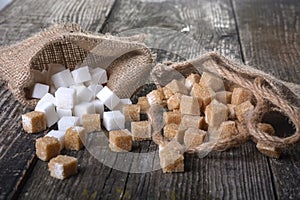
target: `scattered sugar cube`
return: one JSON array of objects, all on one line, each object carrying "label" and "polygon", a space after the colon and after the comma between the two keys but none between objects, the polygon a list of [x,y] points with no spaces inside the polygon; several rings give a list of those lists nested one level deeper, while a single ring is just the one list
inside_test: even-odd
[{"label": "scattered sugar cube", "polygon": [[235,111],[237,119],[241,122],[244,122],[245,121],[245,117],[246,117],[248,113],[254,110],[254,106],[252,105],[250,101],[245,101],[247,102],[244,102],[240,104],[235,107]]},{"label": "scattered sugar cube", "polygon": [[184,163],[183,148],[181,144],[174,140],[172,140],[164,146],[160,146],[159,152],[160,164],[161,168],[162,166],[163,173],[178,172],[184,172]]},{"label": "scattered sugar cube", "polygon": [[189,91],[191,90],[194,83],[199,83],[201,77],[199,76],[201,75],[195,74],[190,74],[185,80],[185,86]]},{"label": "scattered sugar cube", "polygon": [[204,117],[198,116],[187,115],[183,115],[182,119],[181,120],[181,127],[186,129],[188,128],[192,128],[203,129],[205,124],[205,122]]},{"label": "scattered sugar cube", "polygon": [[39,99],[41,98],[48,93],[49,89],[49,85],[38,83],[36,83],[33,88],[32,94],[32,98],[36,98]]},{"label": "scattered sugar cube", "polygon": [[90,69],[91,77],[91,81],[88,83],[93,84],[103,84],[107,82],[107,75],[106,70],[105,70],[101,68],[93,68],[95,69]]},{"label": "scattered sugar cube", "polygon": [[176,135],[178,131],[179,127],[179,125],[177,124],[172,123],[170,124],[166,124],[163,129],[164,133],[164,137],[168,139],[168,140],[172,140]]},{"label": "scattered sugar cube", "polygon": [[203,73],[200,80],[199,84],[206,87],[210,87],[212,90],[216,92],[220,90],[224,90],[224,83],[222,79],[212,74],[207,72],[203,72]]},{"label": "scattered sugar cube", "polygon": [[59,118],[60,119],[65,116],[72,116],[72,110],[70,109],[66,109],[57,107],[56,110],[57,113]]},{"label": "scattered sugar cube", "polygon": [[95,110],[96,115],[97,114],[100,114],[100,118],[103,119],[104,106],[103,102],[100,102],[102,101],[95,99],[97,100],[93,100],[92,102],[94,106]]},{"label": "scattered sugar cube", "polygon": [[148,102],[147,97],[139,97],[138,100],[137,105],[140,105],[140,112],[144,114],[149,110],[150,106]]},{"label": "scattered sugar cube", "polygon": [[52,82],[57,89],[61,87],[68,87],[75,84],[74,80],[69,69],[65,69],[65,70],[59,72],[53,75],[52,76],[51,78]]},{"label": "scattered sugar cube", "polygon": [[246,101],[251,101],[252,97],[252,92],[249,90],[244,88],[238,87],[240,88],[234,88],[232,93],[232,97],[231,104],[238,105]]},{"label": "scattered sugar cube", "polygon": [[76,98],[76,90],[72,88],[70,88],[60,87],[60,89],[59,87],[55,93],[56,105],[56,106],[62,108],[68,109],[72,109],[74,107]]},{"label": "scattered sugar cube", "polygon": [[103,126],[109,131],[113,130],[117,130],[124,129],[125,127],[125,116],[119,111],[111,111],[109,112],[104,112],[103,115]]},{"label": "scattered sugar cube", "polygon": [[88,81],[92,80],[91,79],[91,77],[88,66],[84,66],[86,67],[81,67],[77,69],[76,69],[71,72],[75,83],[82,83]]},{"label": "scattered sugar cube", "polygon": [[179,112],[164,112],[163,114],[163,118],[164,124],[169,124],[173,123],[176,124],[180,124],[181,120],[181,113]]},{"label": "scattered sugar cube", "polygon": [[103,89],[103,86],[101,85],[96,84],[92,84],[88,86],[88,89],[92,92],[93,96],[94,99],[98,93]]},{"label": "scattered sugar cube", "polygon": [[235,121],[225,121],[223,122],[222,122],[219,128],[220,132],[220,138],[223,139],[227,139],[232,137],[238,134],[238,132]]},{"label": "scattered sugar cube", "polygon": [[148,121],[140,121],[138,122],[131,122],[131,129],[133,141],[151,140],[151,123]]},{"label": "scattered sugar cube", "polygon": [[222,103],[225,104],[230,104],[231,102],[232,92],[224,91],[218,91],[220,92],[216,92],[216,100],[217,100]]},{"label": "scattered sugar cube", "polygon": [[125,117],[125,121],[140,121],[140,105],[124,105],[123,108],[123,113]]},{"label": "scattered sugar cube", "polygon": [[71,116],[63,116],[58,122],[58,130],[64,131],[68,129],[70,127],[80,125],[80,121],[79,117]]},{"label": "scattered sugar cube", "polygon": [[173,91],[166,87],[161,88],[163,89],[164,97],[164,99],[168,100],[173,94],[174,96],[174,93],[172,92]]},{"label": "scattered sugar cube", "polygon": [[228,118],[228,110],[227,106],[221,103],[214,99],[206,108],[205,111],[205,120],[209,126],[215,127],[219,127],[221,123],[227,120]]},{"label": "scattered sugar cube", "polygon": [[169,110],[175,110],[180,109],[180,105],[182,94],[178,93],[177,93],[173,95],[167,100],[167,106]]},{"label": "scattered sugar cube", "polygon": [[60,144],[60,149],[62,150],[64,148],[65,144],[65,131],[56,130],[52,130],[50,131],[45,135],[48,137],[53,137],[57,139],[58,139],[58,140]]},{"label": "scattered sugar cube", "polygon": [[51,176],[55,178],[60,179],[62,180],[71,176],[77,173],[77,168],[78,162],[76,158],[69,156],[63,155],[59,155],[56,157],[51,159],[49,163],[48,164],[48,169],[50,172],[50,176]]},{"label": "scattered sugar cube", "polygon": [[216,96],[216,93],[214,91],[211,87],[205,86],[195,83],[192,88],[191,92],[191,96],[198,98],[199,104],[199,105],[203,105],[204,109]]},{"label": "scattered sugar cube", "polygon": [[44,161],[47,161],[52,158],[60,154],[60,143],[57,138],[51,137],[42,137],[37,139],[35,144],[36,150],[36,154],[38,158]]},{"label": "scattered sugar cube", "polygon": [[40,104],[44,102],[49,102],[54,104],[55,106],[56,104],[55,97],[51,94],[50,93],[46,93],[38,102],[38,104]]},{"label": "scattered sugar cube", "polygon": [[187,148],[194,148],[202,144],[205,140],[207,134],[206,131],[201,130],[196,128],[189,128],[185,131],[184,138],[184,143]]},{"label": "scattered sugar cube", "polygon": [[37,133],[45,130],[46,128],[46,117],[45,113],[37,111],[33,111],[22,115],[22,121],[23,129],[28,133]]},{"label": "scattered sugar cube", "polygon": [[109,134],[109,146],[112,151],[119,152],[126,152],[131,151],[132,147],[132,137],[130,133],[127,129],[123,129],[125,130],[118,130],[110,131]]},{"label": "scattered sugar cube", "polygon": [[101,129],[101,127],[100,114],[86,114],[82,115],[82,124],[86,131],[88,133],[96,131],[100,131]]},{"label": "scattered sugar cube", "polygon": [[150,104],[148,105],[153,105],[157,104],[162,105],[164,102],[163,101],[165,97],[164,96],[163,90],[162,88],[158,88],[158,89],[152,91],[146,95],[148,103]]},{"label": "scattered sugar cube", "polygon": [[200,107],[198,101],[198,99],[194,97],[190,96],[183,95],[181,98],[180,108],[180,112],[183,114],[192,115],[200,115]]},{"label": "scattered sugar cube", "polygon": [[125,105],[131,105],[132,103],[130,99],[126,98],[124,99],[120,99],[120,101],[118,105],[116,106],[115,106],[114,110],[118,110],[123,111],[124,104]]},{"label": "scattered sugar cube", "polygon": [[65,147],[66,149],[75,150],[79,151],[79,150],[83,148],[83,143],[81,139],[81,137],[85,137],[85,128],[78,126],[74,126],[67,129],[65,135]]},{"label": "scattered sugar cube", "polygon": [[92,100],[94,96],[93,92],[91,90],[84,86],[78,86],[74,89],[76,90],[77,103],[80,102],[88,102]]},{"label": "scattered sugar cube", "polygon": [[179,93],[186,95],[188,94],[188,91],[184,84],[180,81],[176,80],[173,80],[164,87],[167,87],[169,89],[174,93],[172,94]]},{"label": "scattered sugar cube", "polygon": [[257,126],[257,128],[261,131],[266,133],[270,135],[275,135],[275,130],[271,124],[263,123],[258,123]]},{"label": "scattered sugar cube", "polygon": [[94,103],[86,102],[82,102],[84,103],[81,103],[75,106],[73,111],[75,116],[79,117],[80,119],[80,123],[82,120],[82,116],[85,114],[95,114],[95,108]]},{"label": "scattered sugar cube", "polygon": [[228,119],[234,120],[235,119],[236,119],[235,109],[236,105],[231,104],[227,104],[228,109],[229,113]]},{"label": "scattered sugar cube", "polygon": [[277,148],[273,146],[272,145],[262,141],[258,141],[257,145],[256,146],[257,149],[263,154],[269,157],[273,158],[277,158],[277,159],[279,158],[281,153],[280,149]]},{"label": "scattered sugar cube", "polygon": [[106,106],[111,110],[113,110],[115,106],[117,106],[120,102],[120,100],[118,96],[106,86],[96,95],[98,99],[100,99],[104,104]]},{"label": "scattered sugar cube", "polygon": [[50,127],[55,124],[58,120],[59,119],[57,113],[56,113],[54,104],[49,102],[42,102],[44,103],[37,104],[36,108],[35,106],[35,111],[39,111],[45,113],[46,117],[47,127]]}]

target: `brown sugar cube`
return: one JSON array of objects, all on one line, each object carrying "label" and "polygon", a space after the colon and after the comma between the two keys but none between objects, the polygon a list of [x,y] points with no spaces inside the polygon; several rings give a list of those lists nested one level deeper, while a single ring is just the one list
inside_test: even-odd
[{"label": "brown sugar cube", "polygon": [[224,91],[218,91],[220,92],[216,92],[216,100],[217,100],[222,103],[225,104],[229,104],[231,102],[232,92]]},{"label": "brown sugar cube", "polygon": [[179,125],[177,124],[172,123],[174,124],[166,124],[163,129],[164,133],[164,135],[167,139],[172,140],[176,135],[178,131],[179,127]]},{"label": "brown sugar cube", "polygon": [[122,130],[118,130],[110,131],[109,134],[109,142],[110,142],[109,146],[112,151],[119,152],[126,152],[131,151],[132,147],[132,137],[130,132],[126,129]]},{"label": "brown sugar cube", "polygon": [[151,123],[148,121],[141,121],[139,122],[131,122],[131,128],[133,142],[134,141],[151,140]]},{"label": "brown sugar cube", "polygon": [[165,87],[163,87],[164,99],[168,100],[173,94],[174,96],[174,94],[169,88]]},{"label": "brown sugar cube", "polygon": [[205,111],[205,120],[208,125],[214,127],[219,127],[221,123],[227,120],[228,118],[228,110],[227,106],[221,103],[214,99],[206,108]]},{"label": "brown sugar cube", "polygon": [[203,72],[203,73],[200,80],[199,84],[203,86],[210,87],[214,92],[215,90],[215,92],[223,89],[224,91],[224,83],[222,79],[216,76],[211,73],[205,72]]},{"label": "brown sugar cube", "polygon": [[35,143],[36,150],[36,154],[38,158],[44,161],[47,161],[52,158],[60,154],[61,145],[58,139],[53,137],[41,137],[36,140],[36,145]]},{"label": "brown sugar cube", "polygon": [[186,95],[188,94],[188,91],[184,84],[185,83],[180,82],[182,81],[177,80],[173,80],[164,87],[166,87],[171,90],[174,94],[176,93],[180,93]]},{"label": "brown sugar cube", "polygon": [[148,110],[150,107],[149,103],[148,102],[147,97],[139,97],[138,100],[137,105],[141,106],[140,107],[140,112],[145,114]]},{"label": "brown sugar cube", "polygon": [[235,109],[236,105],[231,104],[227,104],[228,109],[229,113],[228,119],[234,120],[235,119],[236,119]]},{"label": "brown sugar cube", "polygon": [[148,105],[152,105],[157,104],[161,105],[165,102],[163,101],[164,99],[164,95],[163,90],[162,88],[158,88],[158,89],[152,91],[146,95],[148,103],[150,104]]},{"label": "brown sugar cube", "polygon": [[124,105],[123,108],[123,113],[125,117],[125,121],[140,121],[140,105],[136,105],[132,104],[133,105]]},{"label": "brown sugar cube", "polygon": [[180,104],[182,95],[183,94],[177,93],[173,95],[167,100],[167,106],[169,110],[173,110],[178,109],[180,108]]},{"label": "brown sugar cube", "polygon": [[85,128],[79,126],[75,126],[67,129],[65,135],[65,147],[66,149],[75,150],[79,151],[79,150],[83,148],[84,145],[83,144],[81,137],[85,137]]},{"label": "brown sugar cube", "polygon": [[275,135],[275,130],[271,124],[263,123],[258,123],[257,126],[257,128],[261,131],[266,133],[270,135]]},{"label": "brown sugar cube", "polygon": [[185,131],[184,138],[184,143],[187,148],[192,148],[196,147],[200,145],[205,141],[206,136],[207,132],[196,128],[189,128]]},{"label": "brown sugar cube", "polygon": [[185,80],[185,85],[188,90],[191,90],[194,83],[199,83],[200,79],[200,75],[196,74],[190,74]]},{"label": "brown sugar cube", "polygon": [[48,164],[48,170],[50,171],[50,175],[55,178],[60,179],[62,180],[71,176],[77,173],[77,168],[78,162],[76,158],[69,156],[63,155],[59,155],[56,157],[51,159],[49,163]]},{"label": "brown sugar cube", "polygon": [[176,141],[173,140],[166,144],[167,145],[161,146],[159,148],[159,152],[160,164],[164,173],[179,172],[184,172],[184,158],[183,154],[184,150],[181,144],[180,144]]},{"label": "brown sugar cube", "polygon": [[232,94],[231,100],[231,104],[238,105],[242,103],[247,101],[251,101],[252,97],[252,92],[249,90],[244,88],[238,87],[240,88],[234,88]]},{"label": "brown sugar cube", "polygon": [[262,141],[258,141],[257,145],[256,146],[257,149],[263,154],[269,157],[274,158],[279,158],[281,153],[281,151],[277,148],[273,146],[270,144],[268,144]]},{"label": "brown sugar cube", "polygon": [[85,129],[86,132],[89,133],[95,131],[100,131],[101,129],[101,127],[100,114],[85,114],[83,115],[82,116],[82,124]]},{"label": "brown sugar cube", "polygon": [[37,111],[33,111],[22,115],[22,121],[23,129],[28,133],[37,133],[46,130],[46,118],[45,113]]},{"label": "brown sugar cube", "polygon": [[203,105],[204,109],[214,98],[215,100],[216,94],[213,89],[207,86],[203,86],[199,84],[195,83],[192,88],[191,93],[191,95],[197,98],[198,98],[199,104],[199,105]]},{"label": "brown sugar cube", "polygon": [[222,122],[219,129],[220,131],[220,138],[223,139],[232,138],[230,137],[234,136],[238,134],[238,132],[235,121],[224,121],[226,122]]},{"label": "brown sugar cube", "polygon": [[195,97],[183,95],[181,98],[180,107],[180,111],[182,114],[193,115],[200,115],[200,107],[198,101],[199,100]]},{"label": "brown sugar cube", "polygon": [[254,106],[252,105],[250,101],[246,101],[246,102],[240,104],[236,106],[234,110],[235,110],[236,115],[237,119],[241,122],[244,122],[246,114],[251,111],[254,110]]},{"label": "brown sugar cube", "polygon": [[172,124],[170,123],[180,124],[181,120],[181,114],[182,113],[178,112],[174,111],[176,112],[164,112],[163,114],[163,118],[164,124]]},{"label": "brown sugar cube", "polygon": [[185,115],[184,115],[181,120],[181,124],[179,124],[183,127],[181,128],[192,128],[203,129],[204,127],[205,121],[204,117],[199,116]]}]

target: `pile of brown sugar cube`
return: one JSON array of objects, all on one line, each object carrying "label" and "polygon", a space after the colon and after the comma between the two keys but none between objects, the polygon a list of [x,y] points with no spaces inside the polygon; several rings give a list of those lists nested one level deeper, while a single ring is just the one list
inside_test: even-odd
[{"label": "pile of brown sugar cube", "polygon": [[[184,151],[191,147],[196,147],[214,138],[227,138],[239,134],[236,125],[236,120],[243,121],[246,113],[254,109],[252,92],[233,84],[225,87],[223,80],[209,73],[204,72],[201,76],[193,73],[183,80],[173,80],[165,86],[152,91],[145,96],[138,98],[137,104],[132,104],[131,99],[121,99],[109,88],[105,84],[107,80],[106,71],[100,68],[81,67],[71,71],[63,67],[53,66],[52,70],[50,66],[47,72],[32,71],[38,77],[45,77],[36,81],[32,89],[32,98],[40,99],[34,111],[22,115],[22,122],[24,130],[29,133],[37,133],[43,131],[57,123],[58,130],[51,130],[43,137],[36,139],[36,156],[43,161],[50,161],[48,165],[51,176],[60,179],[64,179],[77,173],[77,158],[65,155],[60,155],[62,149],[79,150],[83,148],[87,134],[96,131],[100,131],[102,127],[109,131],[109,148],[115,152],[128,152],[132,150],[132,141],[152,140],[153,130],[153,125],[149,119],[142,120],[141,115],[147,114],[152,105],[159,105],[165,108],[163,115],[163,126],[162,134],[168,142],[159,146],[159,152],[160,162],[163,172],[184,172]],[[257,142],[257,148],[262,152],[275,158],[279,155],[277,151]],[[261,123],[258,128],[272,135],[275,131],[271,125]],[[208,127],[213,127],[219,130],[220,135],[207,134]],[[129,127],[124,125],[130,123]]]}]

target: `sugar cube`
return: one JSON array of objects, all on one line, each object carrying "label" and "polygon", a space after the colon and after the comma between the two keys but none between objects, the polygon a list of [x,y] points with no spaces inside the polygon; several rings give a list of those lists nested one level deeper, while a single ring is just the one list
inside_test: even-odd
[{"label": "sugar cube", "polygon": [[65,116],[72,116],[72,110],[70,109],[66,109],[57,107],[56,110],[57,113],[59,118],[60,119]]},{"label": "sugar cube", "polygon": [[140,112],[144,114],[147,112],[150,107],[149,103],[148,102],[147,97],[139,97],[138,100],[137,105],[140,105]]},{"label": "sugar cube", "polygon": [[178,172],[184,172],[184,164],[183,147],[177,141],[173,140],[163,146],[162,145],[159,147],[159,151],[160,165],[162,167],[163,173]]},{"label": "sugar cube", "polygon": [[199,103],[199,105],[203,105],[204,109],[216,96],[216,94],[212,88],[208,86],[205,86],[195,83],[192,88],[190,94],[198,99]]},{"label": "sugar cube", "polygon": [[67,129],[65,135],[65,148],[68,149],[73,150],[77,150],[77,151],[83,148],[83,143],[81,139],[81,137],[85,137],[85,135],[86,133],[84,128],[79,126],[74,126]]},{"label": "sugar cube", "polygon": [[140,105],[124,105],[123,108],[123,113],[125,117],[125,121],[140,121]]},{"label": "sugar cube", "polygon": [[22,121],[23,129],[28,133],[37,133],[45,130],[46,128],[46,118],[45,113],[37,111],[33,111],[22,115]]},{"label": "sugar cube", "polygon": [[100,118],[103,119],[104,106],[103,102],[100,102],[102,101],[95,99],[97,100],[93,100],[92,102],[94,106],[95,110],[96,115],[97,114],[100,114]]},{"label": "sugar cube", "polygon": [[228,119],[234,120],[235,119],[236,119],[235,109],[236,105],[231,104],[227,104],[228,109],[229,113]]},{"label": "sugar cube", "polygon": [[269,156],[267,157],[275,158],[279,158],[281,153],[280,149],[279,149],[274,146],[271,145],[273,144],[269,144],[263,141],[258,141],[257,145],[256,146],[257,149],[263,154]]},{"label": "sugar cube", "polygon": [[183,115],[182,119],[181,120],[181,127],[186,129],[188,128],[192,128],[203,129],[204,127],[205,122],[204,117],[198,116],[187,115]]},{"label": "sugar cube", "polygon": [[163,114],[163,118],[164,124],[172,124],[170,123],[180,124],[181,120],[181,113],[179,112],[164,112]]},{"label": "sugar cube", "polygon": [[203,73],[200,80],[199,84],[203,86],[212,88],[212,90],[216,92],[223,89],[224,91],[224,83],[222,79],[216,76],[211,73],[205,72],[203,72]]},{"label": "sugar cube", "polygon": [[64,131],[68,129],[70,127],[80,125],[79,117],[71,116],[63,116],[58,122],[58,130]]},{"label": "sugar cube", "polygon": [[180,93],[186,95],[188,94],[188,91],[184,84],[185,83],[180,82],[182,81],[176,80],[175,79],[173,80],[164,87],[166,87],[171,90],[174,94],[176,93]]},{"label": "sugar cube", "polygon": [[205,140],[207,134],[206,131],[201,130],[196,128],[189,128],[185,131],[184,138],[184,143],[187,148],[194,148],[202,144]]},{"label": "sugar cube", "polygon": [[103,86],[101,85],[96,84],[92,84],[88,86],[88,89],[92,92],[93,96],[94,99],[98,93],[103,89]]},{"label": "sugar cube", "polygon": [[48,164],[48,169],[50,172],[50,176],[51,176],[55,178],[60,179],[62,180],[71,176],[77,173],[77,168],[78,162],[76,158],[69,156],[63,155],[59,155],[56,157],[51,159],[49,163]]},{"label": "sugar cube", "polygon": [[75,106],[73,111],[75,116],[79,117],[80,119],[80,123],[82,120],[82,115],[87,114],[95,114],[95,108],[94,103],[86,102],[82,102],[84,103],[81,103]]},{"label": "sugar cube", "polygon": [[107,75],[106,70],[105,70],[101,68],[93,68],[95,69],[90,69],[91,77],[90,85],[91,84],[103,84],[107,82]]},{"label": "sugar cube", "polygon": [[52,130],[50,131],[45,135],[48,137],[53,137],[57,139],[58,139],[58,140],[60,144],[60,149],[62,150],[64,148],[65,144],[65,131],[56,130]]},{"label": "sugar cube", "polygon": [[35,106],[35,111],[39,111],[45,113],[46,117],[47,127],[50,127],[57,122],[59,118],[58,117],[57,113],[56,113],[54,104],[49,102],[42,102],[44,103],[37,104],[36,108]]},{"label": "sugar cube", "polygon": [[275,135],[275,130],[271,124],[263,123],[258,123],[257,126],[257,128],[261,131],[266,133],[270,135]]},{"label": "sugar cube", "polygon": [[178,131],[179,127],[179,125],[177,124],[172,123],[170,124],[166,124],[163,129],[164,133],[164,137],[170,140],[172,140],[176,135]]},{"label": "sugar cube", "polygon": [[112,111],[108,112],[104,112],[103,115],[103,126],[109,131],[113,130],[117,130],[124,129],[125,127],[125,118],[123,114],[119,111]]},{"label": "sugar cube", "polygon": [[162,88],[158,88],[158,89],[152,91],[146,95],[148,103],[150,104],[148,105],[152,105],[157,104],[162,105],[164,102],[163,101],[165,97],[164,96],[163,90]]},{"label": "sugar cube", "polygon": [[164,95],[164,99],[168,100],[173,94],[174,96],[174,94],[169,88],[165,87],[162,88]]},{"label": "sugar cube", "polygon": [[106,106],[111,110],[113,110],[115,106],[117,106],[119,104],[120,100],[118,96],[106,86],[96,95],[98,99],[100,99],[104,104]]},{"label": "sugar cube", "polygon": [[60,143],[57,138],[51,137],[42,137],[37,139],[35,144],[36,150],[36,154],[38,158],[44,161],[47,161],[52,158],[60,154]]},{"label": "sugar cube", "polygon": [[132,103],[130,99],[126,98],[124,99],[120,99],[120,101],[118,105],[116,106],[115,106],[114,110],[118,110],[123,111],[123,107],[126,105],[131,105]]},{"label": "sugar cube", "polygon": [[183,114],[192,115],[200,115],[200,107],[197,98],[191,96],[183,95],[181,98],[180,108],[180,112]]},{"label": "sugar cube", "polygon": [[148,121],[140,121],[138,122],[131,122],[131,130],[133,141],[151,140],[151,123]]},{"label": "sugar cube", "polygon": [[72,109],[74,107],[76,98],[76,90],[72,88],[70,88],[60,87],[60,89],[59,87],[55,93],[56,105],[56,106],[62,108],[68,109]]},{"label": "sugar cube", "polygon": [[219,127],[222,122],[227,120],[228,118],[228,110],[227,106],[221,103],[214,99],[206,108],[205,111],[205,120],[209,126],[215,127]]},{"label": "sugar cube", "polygon": [[33,88],[32,94],[32,98],[36,98],[38,99],[42,98],[45,94],[47,94],[49,90],[49,86],[45,84],[37,83],[36,83]]},{"label": "sugar cube", "polygon": [[249,90],[244,88],[238,87],[240,88],[234,88],[232,93],[232,97],[231,104],[238,105],[246,101],[251,101],[252,97],[252,92]]},{"label": "sugar cube", "polygon": [[167,106],[169,110],[176,110],[180,108],[180,104],[182,95],[183,94],[177,93],[173,95],[167,100]]},{"label": "sugar cube", "polygon": [[76,90],[77,103],[80,102],[88,102],[92,100],[94,96],[94,95],[91,90],[84,86],[78,86],[74,89]]},{"label": "sugar cube", "polygon": [[49,102],[54,104],[55,106],[56,104],[55,97],[51,94],[50,93],[46,93],[38,102],[38,104],[40,104],[44,102]]},{"label": "sugar cube", "polygon": [[222,103],[225,104],[229,104],[231,102],[232,92],[224,91],[218,91],[220,92],[216,92],[216,100],[217,100]]},{"label": "sugar cube", "polygon": [[220,138],[223,139],[227,139],[232,137],[238,134],[238,132],[235,121],[225,121],[223,122],[222,122],[219,128],[220,132]]},{"label": "sugar cube", "polygon": [[51,78],[52,82],[57,89],[61,87],[68,87],[75,84],[74,80],[69,69],[65,69],[65,70],[59,72],[53,75],[52,76]]},{"label": "sugar cube", "polygon": [[101,127],[100,114],[86,114],[82,115],[82,124],[86,131],[88,133],[96,131],[100,131],[101,129]]},{"label": "sugar cube", "polygon": [[118,130],[110,131],[109,134],[109,142],[110,142],[109,146],[112,151],[119,152],[126,152],[131,151],[132,147],[132,137],[130,133],[127,129],[123,129],[125,130]]},{"label": "sugar cube", "polygon": [[91,79],[91,77],[88,66],[84,66],[86,67],[81,67],[76,69],[71,72],[75,83],[82,83],[88,81],[92,80]]},{"label": "sugar cube", "polygon": [[188,90],[191,90],[194,83],[199,83],[200,79],[200,76],[197,74],[190,74],[185,80],[185,85]]},{"label": "sugar cube", "polygon": [[247,114],[251,112],[253,109],[254,111],[254,106],[252,105],[250,101],[246,101],[236,106],[234,110],[235,110],[236,115],[237,119],[241,122],[244,122],[246,120]]}]

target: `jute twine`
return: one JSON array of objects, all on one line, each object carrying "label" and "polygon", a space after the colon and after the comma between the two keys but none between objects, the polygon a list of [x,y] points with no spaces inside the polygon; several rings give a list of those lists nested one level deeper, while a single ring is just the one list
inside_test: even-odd
[{"label": "jute twine", "polygon": [[[213,149],[221,151],[232,147],[241,145],[249,139],[255,141],[262,141],[275,147],[281,149],[286,147],[299,141],[300,137],[300,117],[299,106],[300,86],[295,84],[282,81],[268,74],[235,61],[226,58],[214,52],[209,52],[193,60],[177,63],[159,64],[155,66],[152,72],[152,77],[158,88],[162,86],[161,78],[168,74],[172,74],[175,70],[185,76],[187,76],[193,72],[195,73],[209,72],[221,77],[225,80],[230,81],[252,91],[255,97],[256,101],[255,109],[251,112],[247,113],[246,120],[243,122],[236,121],[239,134],[230,138],[220,139],[214,144]],[[295,129],[295,133],[289,137],[281,138],[277,136],[273,136],[261,131],[257,128],[257,124],[260,123],[265,113],[273,110],[277,111],[288,117],[293,124]],[[193,153],[200,151],[208,146],[204,144],[196,148],[189,148],[185,151]],[[154,141],[158,144],[164,144],[164,138],[157,132],[154,137]]]}]

